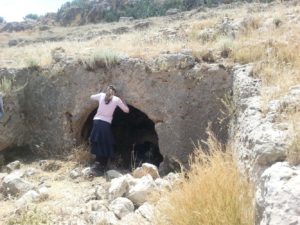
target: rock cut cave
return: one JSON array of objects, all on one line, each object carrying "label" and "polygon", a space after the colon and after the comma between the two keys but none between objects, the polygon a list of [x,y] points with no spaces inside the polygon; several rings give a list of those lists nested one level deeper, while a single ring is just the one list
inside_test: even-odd
[{"label": "rock cut cave", "polygon": [[[162,162],[163,158],[159,151],[158,136],[155,130],[154,122],[144,113],[138,109],[134,107],[129,105],[130,111],[128,114],[124,113],[117,107],[114,113],[114,118],[112,122],[112,130],[116,143],[114,147],[114,157],[112,160],[114,164],[118,167],[126,168],[127,169],[138,166],[145,162],[151,163],[159,166],[160,162]],[[97,109],[96,107],[89,115],[81,130],[81,137],[84,142],[88,143],[88,139],[92,130],[93,122],[93,118],[96,113]]]}]

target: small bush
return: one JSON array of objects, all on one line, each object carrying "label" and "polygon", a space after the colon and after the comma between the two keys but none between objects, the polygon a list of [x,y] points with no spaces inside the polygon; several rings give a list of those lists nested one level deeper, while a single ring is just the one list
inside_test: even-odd
[{"label": "small bush", "polygon": [[0,24],[5,23],[5,19],[4,18],[0,16]]},{"label": "small bush", "polygon": [[200,147],[197,148],[193,157],[191,160],[190,169],[181,179],[181,182],[171,191],[163,195],[166,197],[159,202],[156,217],[156,224],[173,225],[251,225],[254,223],[253,202],[253,193],[252,186],[240,173],[236,162],[230,149],[226,149],[219,143],[213,135],[210,135],[207,144],[209,148],[209,153],[207,153]]},{"label": "small bush", "polygon": [[25,21],[27,19],[36,20],[40,17],[36,14],[28,14],[24,17]]},{"label": "small bush", "polygon": [[224,38],[220,38],[220,40],[218,42],[220,53],[223,58],[225,58],[229,57],[234,47],[234,40],[230,38],[222,37]]},{"label": "small bush", "polygon": [[39,67],[39,65],[37,61],[31,58],[27,59],[26,63],[28,68],[33,69],[38,69]]}]

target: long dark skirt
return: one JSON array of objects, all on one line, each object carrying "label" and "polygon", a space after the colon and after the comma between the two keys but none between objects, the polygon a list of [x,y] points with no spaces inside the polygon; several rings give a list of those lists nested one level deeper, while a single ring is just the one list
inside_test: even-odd
[{"label": "long dark skirt", "polygon": [[113,155],[113,146],[115,142],[114,139],[111,128],[111,124],[105,121],[99,120],[94,120],[93,123],[93,128],[90,137],[91,149],[91,153],[96,155],[98,157],[104,157],[111,158]]}]

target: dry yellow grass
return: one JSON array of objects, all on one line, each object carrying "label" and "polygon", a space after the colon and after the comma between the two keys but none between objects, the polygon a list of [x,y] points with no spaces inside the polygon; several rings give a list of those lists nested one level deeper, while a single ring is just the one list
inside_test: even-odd
[{"label": "dry yellow grass", "polygon": [[78,165],[83,165],[83,166],[88,164],[91,160],[92,159],[92,155],[90,154],[88,146],[84,145],[81,145],[77,147],[73,149],[73,150],[69,156],[69,158],[70,160]]},{"label": "dry yellow grass", "polygon": [[299,165],[300,163],[300,112],[298,111],[299,112],[295,112],[289,115],[289,120],[291,124],[292,130],[291,134],[292,138],[292,142],[287,151],[287,158],[288,162],[292,165]]},{"label": "dry yellow grass", "polygon": [[212,135],[208,142],[210,154],[205,154],[201,147],[197,148],[192,162],[190,171],[186,175],[181,177],[181,182],[171,191],[163,194],[164,198],[158,203],[158,208],[156,216],[156,224],[173,225],[251,225],[254,223],[253,200],[253,193],[252,186],[240,173],[231,151],[227,149],[226,153],[222,147]]},{"label": "dry yellow grass", "polygon": [[[195,56],[200,58],[210,50],[218,57],[219,52],[225,52],[228,56],[227,61],[245,64],[250,63],[254,63],[254,73],[257,77],[261,78],[265,87],[273,87],[273,94],[269,89],[265,96],[267,100],[276,98],[286,93],[289,87],[300,83],[300,46],[298,41],[300,37],[299,25],[296,23],[291,23],[287,17],[290,12],[298,13],[300,9],[299,5],[291,8],[281,4],[278,4],[263,12],[258,11],[247,15],[250,6],[246,4],[238,8],[226,9],[208,10],[207,13],[203,13],[204,19],[198,20],[192,17],[184,21],[175,21],[168,24],[168,28],[176,28],[179,35],[171,39],[161,34],[160,30],[166,28],[164,25],[167,22],[162,18],[157,18],[151,19],[156,22],[148,31],[135,31],[121,35],[115,36],[102,36],[85,42],[67,41],[39,44],[34,44],[22,47],[2,48],[0,52],[0,64],[10,67],[26,67],[34,65],[47,66],[52,63],[51,50],[58,47],[63,47],[68,55],[80,60],[85,59],[95,60],[92,57],[102,52],[114,51],[120,54],[147,59],[151,59],[159,55],[162,51],[177,52],[183,49],[191,49]],[[247,23],[244,24],[240,32],[234,40],[219,34],[211,40],[208,40],[204,43],[199,40],[198,34],[206,28],[215,28],[225,16],[237,20],[247,17]],[[83,31],[89,31],[95,29],[109,29],[110,26],[114,28],[123,24],[115,23],[111,25],[105,24],[84,26],[80,28]],[[53,31],[61,35],[68,33],[76,33],[76,28],[53,28]],[[267,17],[272,22],[267,26],[262,26]],[[3,39],[11,34],[3,34],[1,39]],[[23,32],[20,36],[29,35],[29,33]],[[30,33],[31,36],[36,34]]]}]

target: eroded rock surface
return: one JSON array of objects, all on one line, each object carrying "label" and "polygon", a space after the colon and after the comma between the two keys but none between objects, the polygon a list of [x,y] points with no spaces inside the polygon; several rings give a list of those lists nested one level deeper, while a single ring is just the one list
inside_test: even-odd
[{"label": "eroded rock surface", "polygon": [[[13,99],[4,99],[6,107],[12,104],[20,103],[12,108],[16,113],[7,110],[4,129],[11,127],[2,139],[11,140],[6,144],[1,144],[0,150],[13,146],[20,140],[26,140],[26,144],[32,149],[38,151],[42,150],[53,154],[67,150],[84,141],[81,135],[82,129],[89,115],[98,106],[93,102],[89,100],[89,96],[104,89],[110,83],[116,86],[120,93],[129,104],[142,111],[154,122],[156,132],[158,136],[160,152],[165,159],[178,160],[187,165],[188,156],[192,151],[197,140],[206,138],[205,130],[208,123],[212,120],[214,129],[221,140],[226,140],[227,134],[226,129],[222,129],[217,120],[222,116],[220,100],[225,94],[230,91],[232,82],[230,73],[223,65],[199,63],[188,53],[179,53],[177,54],[163,54],[155,60],[149,61],[133,58],[121,58],[109,68],[101,64],[95,64],[93,68],[75,61],[67,56],[58,62],[54,60],[51,69],[25,75],[23,71],[15,72],[17,81],[27,77],[30,81],[23,90],[24,96],[17,96]],[[21,119],[8,120],[9,115],[25,116]],[[1,70],[0,76],[6,76],[9,71]],[[26,124],[26,130],[22,129],[18,124]],[[7,134],[13,136],[8,139]],[[4,135],[1,131],[0,138]]]},{"label": "eroded rock surface", "polygon": [[299,210],[300,188],[300,170],[299,166],[293,166],[286,162],[281,162],[286,160],[287,156],[287,151],[294,140],[293,129],[291,125],[285,122],[282,118],[282,111],[299,108],[300,91],[300,87],[296,86],[291,88],[288,94],[278,99],[269,101],[263,105],[260,93],[261,89],[261,81],[251,76],[252,66],[236,66],[233,78],[233,92],[234,101],[237,107],[235,118],[232,122],[231,130],[235,148],[241,170],[256,184],[256,225],[276,225],[287,224],[292,225],[300,224],[300,214]]}]

